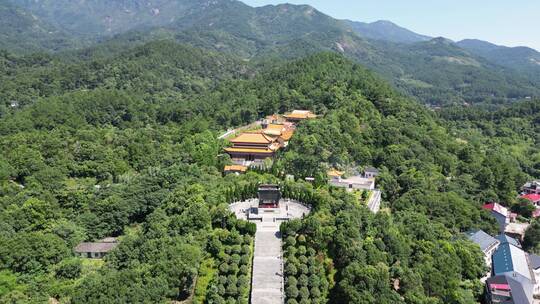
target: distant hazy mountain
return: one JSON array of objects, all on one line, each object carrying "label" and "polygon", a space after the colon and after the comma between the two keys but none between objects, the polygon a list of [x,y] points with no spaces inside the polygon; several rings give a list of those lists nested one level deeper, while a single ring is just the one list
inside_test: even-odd
[{"label": "distant hazy mountain", "polygon": [[66,34],[46,21],[42,20],[29,12],[3,0],[0,0],[0,47],[15,52],[26,52],[46,49],[51,50],[59,50],[73,45],[73,43]]},{"label": "distant hazy mountain", "polygon": [[27,9],[34,14],[73,34],[81,36],[109,36],[141,27],[161,26],[173,23],[189,11],[193,9],[200,10],[211,4],[214,1],[189,0],[74,0],[9,0],[13,3]]},{"label": "distant hazy mountain", "polygon": [[[286,4],[254,8],[236,0],[9,0],[56,27],[66,29],[74,39],[105,41],[104,47],[92,48],[105,54],[157,39],[172,39],[205,49],[228,53],[246,60],[262,61],[276,59],[299,57],[322,51],[339,52],[378,72],[404,91],[418,97],[427,103],[434,104],[472,102],[488,99],[502,100],[540,94],[540,85],[510,69],[500,66],[474,52],[464,50],[451,41],[443,38],[432,39],[419,35],[388,22],[378,22],[364,26],[360,23],[337,20],[318,11],[311,6]],[[371,29],[361,31],[357,28]],[[16,32],[16,28],[9,31]]]},{"label": "distant hazy mountain", "polygon": [[510,47],[502,46],[479,40],[472,39],[468,39],[457,42],[457,45],[479,56],[481,56],[497,64],[519,70],[526,70],[530,72],[535,72],[540,74],[540,52],[528,47]]},{"label": "distant hazy mountain", "polygon": [[382,20],[370,23],[358,22],[346,20],[345,22],[352,28],[362,37],[377,40],[381,40],[402,43],[412,43],[430,40],[431,37],[419,34],[397,25],[389,21],[384,21]]}]

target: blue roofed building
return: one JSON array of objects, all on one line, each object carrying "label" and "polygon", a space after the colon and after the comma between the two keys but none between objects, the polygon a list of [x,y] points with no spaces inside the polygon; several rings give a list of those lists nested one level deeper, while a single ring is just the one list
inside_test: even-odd
[{"label": "blue roofed building", "polygon": [[497,234],[496,239],[501,243],[509,243],[519,248],[521,248],[521,246],[520,242],[516,239],[505,234],[506,233],[502,233],[498,235]]},{"label": "blue roofed building", "polygon": [[[522,303],[524,304],[533,303],[533,294],[535,294],[536,280],[532,265],[529,259],[529,255],[523,250],[512,243],[511,238],[501,243],[495,252],[492,257],[492,270],[493,277],[488,279],[486,283],[487,290],[494,296],[500,296],[503,288],[494,283],[493,278],[494,277],[506,277],[508,288],[510,288],[510,294],[514,297],[518,294],[522,294],[521,289],[526,297],[517,300],[514,298],[511,302],[497,301],[493,299],[487,303]],[[540,260],[538,260],[539,265],[540,267]],[[502,288],[497,289],[496,286]]]}]

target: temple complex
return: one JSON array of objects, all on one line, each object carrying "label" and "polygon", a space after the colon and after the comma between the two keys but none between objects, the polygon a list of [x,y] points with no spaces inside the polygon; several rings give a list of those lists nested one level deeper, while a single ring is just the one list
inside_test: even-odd
[{"label": "temple complex", "polygon": [[[246,167],[264,167],[266,159],[273,159],[277,151],[287,146],[295,131],[296,123],[308,119],[316,118],[317,116],[311,112],[303,110],[295,110],[289,114],[283,115],[274,114],[266,117],[260,124],[262,128],[258,130],[249,131],[242,133],[231,140],[232,146],[224,149],[230,156],[234,165],[238,165]],[[234,170],[238,168],[228,166],[226,172],[243,173],[246,171]]]}]

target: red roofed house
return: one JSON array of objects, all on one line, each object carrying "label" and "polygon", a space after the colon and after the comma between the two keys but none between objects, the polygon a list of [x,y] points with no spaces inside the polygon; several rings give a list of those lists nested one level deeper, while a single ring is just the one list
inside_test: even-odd
[{"label": "red roofed house", "polygon": [[500,232],[504,232],[506,227],[509,223],[514,221],[516,217],[516,214],[512,213],[505,207],[497,203],[487,203],[483,205],[483,209],[490,210],[492,215],[493,215],[499,224]]},{"label": "red roofed house", "polygon": [[525,194],[520,197],[528,200],[532,202],[535,206],[539,206],[540,204],[540,194]]}]

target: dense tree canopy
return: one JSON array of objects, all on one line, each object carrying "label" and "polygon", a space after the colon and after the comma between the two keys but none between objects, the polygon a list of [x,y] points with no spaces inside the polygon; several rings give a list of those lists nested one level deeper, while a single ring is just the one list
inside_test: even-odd
[{"label": "dense tree canopy", "polygon": [[[324,53],[291,62],[254,65],[225,56],[167,42],[156,42],[123,51],[121,55],[95,53],[65,58],[43,55],[20,57],[3,54],[0,97],[5,104],[0,109],[0,249],[0,301],[43,302],[52,297],[71,303],[150,303],[184,299],[194,292],[197,303],[245,302],[254,226],[235,219],[227,209],[227,202],[253,196],[258,182],[282,182],[284,195],[312,205],[314,213],[302,221],[293,221],[283,226],[287,255],[287,293],[290,303],[304,303],[310,299],[332,303],[472,303],[479,298],[479,279],[484,271],[479,249],[455,236],[474,227],[495,232],[495,222],[480,206],[487,198],[513,204],[519,187],[530,176],[538,176],[537,125],[528,118],[517,120],[509,115],[520,111],[538,119],[526,106],[501,111],[498,122],[480,112],[485,122],[474,123],[457,110],[436,114],[398,93],[378,77],[340,55]],[[281,152],[269,174],[250,172],[244,176],[222,176],[221,171],[229,158],[221,154],[225,141],[216,139],[220,131],[256,120],[266,114],[296,109],[309,109],[321,115],[319,119],[300,124],[288,148]],[[374,216],[352,195],[326,186],[326,170],[353,168],[369,165],[382,169],[377,182],[383,191],[383,210]],[[101,262],[75,257],[71,249],[80,242],[109,236],[120,236],[120,245]],[[289,173],[298,179],[315,176],[315,184],[282,180]],[[520,132],[519,144],[509,141]],[[531,159],[527,151],[537,151]]]}]

